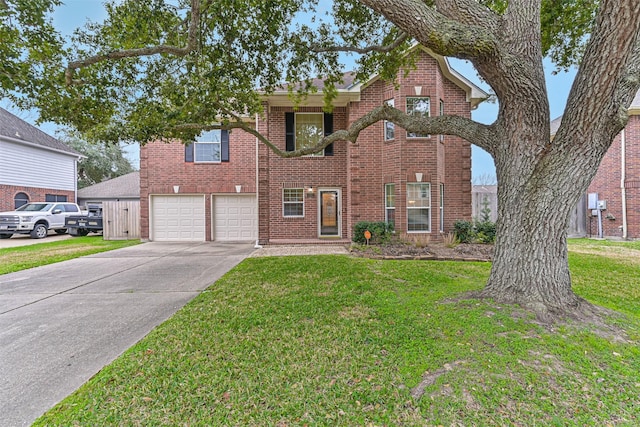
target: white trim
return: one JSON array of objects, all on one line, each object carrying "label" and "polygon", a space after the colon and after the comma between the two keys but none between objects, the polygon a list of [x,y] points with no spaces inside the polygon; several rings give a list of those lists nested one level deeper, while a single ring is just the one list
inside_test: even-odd
[{"label": "white trim", "polygon": [[55,152],[76,158],[78,160],[82,158],[86,158],[87,156],[80,154],[71,153],[71,152],[58,149],[35,143],[30,142],[25,140],[8,137],[0,134],[0,139],[3,139],[9,142],[17,143],[49,151]]},{"label": "white trim", "polygon": [[[487,93],[451,67],[447,58],[438,54],[416,42],[406,53],[406,55],[419,48],[437,61],[444,76],[460,88],[466,93],[466,101],[470,103],[472,109],[477,108],[478,104],[489,98],[489,94]],[[347,89],[338,89],[336,96],[332,101],[333,107],[343,107],[352,102],[359,102],[361,91],[381,78],[379,74],[372,74],[366,82],[355,82]],[[292,106],[295,102],[287,89],[269,94],[263,92],[259,92],[270,106],[279,107]],[[308,106],[323,107],[325,104],[324,94],[320,90],[318,93],[308,94],[300,101],[299,106]]]},{"label": "white trim", "polygon": [[[392,182],[384,184],[384,209],[385,223],[389,225],[389,215],[388,217],[389,210],[394,210],[394,217],[393,222],[394,230],[395,232],[395,221],[396,205],[395,201],[396,197],[396,184]],[[393,186],[393,198],[394,202],[392,207],[387,206],[387,202],[389,194],[387,191],[388,186]]]},{"label": "white trim", "polygon": [[[360,91],[352,89],[338,89],[336,97],[332,101],[332,105],[335,107],[344,107],[353,102],[360,102]],[[265,100],[273,107],[290,107],[295,103],[287,91],[282,92],[277,92],[267,95],[263,94]],[[320,91],[319,93],[309,94],[303,99],[300,101],[299,106],[306,107],[324,107],[325,103],[324,94]]]},{"label": "white trim", "polygon": [[[409,109],[408,100],[426,100],[428,103],[428,108],[426,116],[421,114],[420,117],[428,118],[432,117],[430,111],[432,106],[431,103],[431,96],[405,96],[405,113],[413,117],[419,117],[417,114],[409,114],[408,109]],[[407,131],[406,136],[407,140],[413,139],[426,138],[431,138],[430,134],[423,135],[421,134],[419,135],[414,132]],[[409,134],[415,134],[413,136]]]},{"label": "white trim", "polygon": [[[406,228],[408,233],[412,234],[414,233],[418,234],[419,233],[431,233],[433,228],[432,225],[432,187],[430,182],[414,182],[406,182],[406,199],[407,221]],[[424,185],[428,185],[429,190],[429,206],[409,207],[409,196],[408,192],[409,186],[421,186]],[[417,210],[419,209],[428,209],[428,230],[409,230],[409,210]]]},{"label": "white trim", "polygon": [[[466,101],[470,102],[472,110],[477,108],[478,104],[489,98],[489,94],[487,93],[451,67],[447,58],[434,52],[430,49],[416,42],[412,47],[408,49],[407,54],[418,49],[423,51],[435,59],[438,63],[445,77],[467,93],[466,94]],[[374,74],[365,82],[354,85],[352,89],[362,90],[381,78],[379,74]]]},{"label": "white trim", "polygon": [[440,200],[439,207],[439,231],[444,234],[444,207],[445,209],[444,202],[445,187],[444,183],[440,183],[439,186],[439,196]]},{"label": "white trim", "polygon": [[[282,218],[305,218],[305,203],[304,201],[305,197],[305,193],[304,188],[296,187],[289,188],[282,188],[282,199],[281,197],[282,205]],[[302,198],[301,202],[285,202],[285,190],[300,190],[302,194]],[[302,215],[285,215],[285,203],[290,204],[297,204],[302,203]]]},{"label": "white trim", "polygon": [[[321,121],[322,127],[321,134],[323,138],[325,134],[324,123],[325,117],[325,113],[321,112],[294,112],[294,129],[293,127],[294,135],[294,149],[297,150],[304,147],[298,147],[297,140],[297,119],[299,115],[317,115],[321,116]],[[301,157],[325,157],[325,151],[323,148],[322,151],[317,153],[311,154],[306,155]]]},{"label": "white trim", "polygon": [[[154,225],[155,220],[154,215],[155,208],[153,201],[154,197],[198,197],[202,199],[203,216],[202,218],[204,222],[206,215],[206,195],[204,194],[193,193],[179,194],[173,194],[155,193],[148,196],[149,200],[149,241],[155,241],[157,237],[156,232]],[[205,222],[202,240],[193,240],[196,241],[206,241],[206,237],[207,232],[206,227],[206,220]],[[172,241],[170,240],[163,240],[166,241]],[[174,241],[180,241],[179,239]]]},{"label": "white trim", "polygon": [[[342,217],[341,213],[342,207],[341,196],[342,192],[340,188],[322,187],[317,190],[318,195],[317,210],[317,232],[319,237],[334,238],[342,238]],[[323,192],[336,192],[336,208],[337,230],[337,235],[323,235],[322,232],[321,216],[322,212],[322,198],[321,196]]]},{"label": "white trim", "polygon": [[[236,207],[237,203],[243,200],[252,201],[252,199],[258,196],[254,193],[211,193],[210,200],[211,229],[210,232],[212,241],[221,241],[225,242],[236,241],[256,241],[259,230],[258,217],[259,217],[258,208],[255,203],[251,203],[251,211],[250,215],[245,215],[238,213],[237,218],[241,218],[252,221],[251,231],[252,235],[251,238],[246,239],[239,237],[236,239],[228,237],[228,231],[233,227],[226,218],[233,219],[232,215],[224,217],[217,215],[223,198],[227,201],[234,200],[234,206],[227,204],[226,207]],[[221,239],[224,233],[216,234],[216,230],[223,230],[227,230],[225,238]],[[233,229],[238,230],[243,230],[248,231],[248,227],[243,229],[241,224]],[[224,227],[218,227],[220,219],[225,220]],[[246,205],[240,205],[243,207],[250,207]]]}]

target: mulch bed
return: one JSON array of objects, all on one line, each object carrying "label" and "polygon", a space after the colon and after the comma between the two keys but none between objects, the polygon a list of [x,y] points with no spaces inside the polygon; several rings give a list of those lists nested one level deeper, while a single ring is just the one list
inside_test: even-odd
[{"label": "mulch bed", "polygon": [[356,256],[378,259],[419,260],[444,260],[467,261],[491,261],[493,254],[493,245],[485,244],[459,244],[453,247],[449,247],[442,243],[430,243],[426,246],[422,247],[410,244],[398,243],[391,243],[382,245],[355,245],[350,248],[351,253]]}]

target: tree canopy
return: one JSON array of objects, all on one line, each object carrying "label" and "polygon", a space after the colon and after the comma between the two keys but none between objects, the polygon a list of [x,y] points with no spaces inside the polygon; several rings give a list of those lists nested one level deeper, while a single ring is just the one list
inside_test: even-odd
[{"label": "tree canopy", "polygon": [[[13,57],[24,57],[46,34],[49,51],[33,56],[38,65],[21,63],[22,67],[40,70],[28,78],[17,76],[1,87],[17,93],[22,106],[39,108],[43,120],[70,125],[92,138],[111,141],[130,140],[144,142],[160,137],[190,139],[202,128],[222,121],[232,121],[237,113],[254,114],[262,109],[256,88],[268,93],[286,82],[308,82],[319,76],[326,78],[325,89],[329,106],[335,83],[342,78],[341,53],[349,52],[357,56],[359,77],[362,81],[375,72],[393,80],[399,67],[411,65],[411,58],[402,54],[416,37],[379,11],[401,9],[387,2],[344,0],[320,2],[305,0],[264,1],[154,0],[121,0],[106,2],[108,17],[104,23],[90,24],[78,29],[66,46],[76,47],[63,52],[46,16],[58,4],[57,0],[34,0],[29,8],[22,2],[4,1],[5,17],[22,16],[28,12],[39,19],[6,20],[5,27],[21,33],[30,45],[15,44]],[[597,0],[544,0],[541,7],[542,48],[561,69],[577,64],[585,46],[598,4]],[[489,35],[483,40],[465,35],[475,19],[496,20],[508,10],[506,0],[485,0],[466,14],[479,14],[457,20],[447,15],[454,7],[427,0],[429,25],[437,25],[438,33],[429,34],[429,47],[438,53],[472,60],[495,43]],[[29,22],[37,23],[39,38],[30,30]],[[302,85],[299,92],[313,91],[313,87]]]},{"label": "tree canopy", "polygon": [[95,142],[91,143],[72,133],[67,133],[69,134],[59,139],[66,144],[82,154],[86,157],[79,160],[77,169],[78,179],[78,188],[82,188],[127,174],[135,170],[129,161],[124,155],[122,145],[102,142]]},{"label": "tree canopy", "polygon": [[33,79],[42,68],[43,64],[53,64],[58,67],[63,64],[62,49],[62,41],[51,22],[51,14],[56,6],[60,5],[60,0],[0,0],[0,66],[0,95],[7,95],[32,94],[38,91],[37,85],[43,82],[37,78]]}]

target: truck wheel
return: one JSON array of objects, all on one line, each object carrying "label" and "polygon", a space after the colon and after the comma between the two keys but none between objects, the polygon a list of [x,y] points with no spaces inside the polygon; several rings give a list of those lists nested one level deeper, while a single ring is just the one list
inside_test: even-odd
[{"label": "truck wheel", "polygon": [[67,229],[56,229],[55,232],[60,235],[66,234],[67,233]]},{"label": "truck wheel", "polygon": [[31,238],[37,239],[41,239],[47,236],[48,234],[48,230],[46,225],[42,223],[39,223],[34,226],[34,229],[30,232]]},{"label": "truck wheel", "polygon": [[7,239],[11,238],[13,234],[0,234],[0,239]]}]

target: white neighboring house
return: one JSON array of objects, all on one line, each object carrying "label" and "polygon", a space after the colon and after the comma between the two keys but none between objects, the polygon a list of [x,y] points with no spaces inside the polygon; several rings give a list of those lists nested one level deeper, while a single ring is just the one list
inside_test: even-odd
[{"label": "white neighboring house", "polygon": [[53,202],[75,202],[77,193],[77,162],[83,155],[4,109],[0,108],[0,211],[10,211],[28,202],[48,201]]}]

